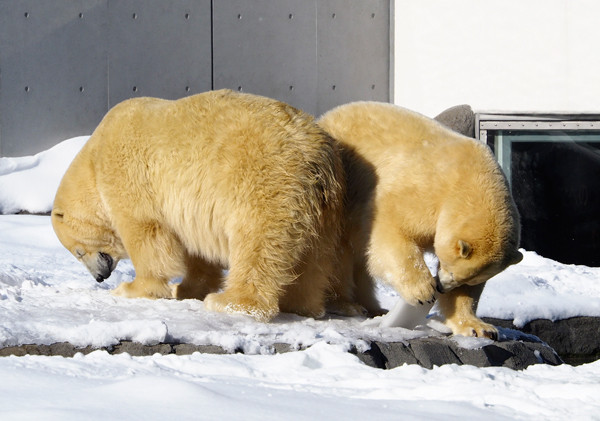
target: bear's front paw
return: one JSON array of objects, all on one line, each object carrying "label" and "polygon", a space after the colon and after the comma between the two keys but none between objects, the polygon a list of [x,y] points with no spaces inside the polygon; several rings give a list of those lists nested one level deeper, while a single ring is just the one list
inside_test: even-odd
[{"label": "bear's front paw", "polygon": [[246,297],[235,297],[226,291],[224,292],[208,294],[204,300],[204,304],[207,309],[212,311],[223,312],[231,314],[243,314],[248,315],[262,322],[267,322],[273,318],[280,310],[277,308],[270,307],[253,299]]},{"label": "bear's front paw", "polygon": [[428,281],[424,281],[411,283],[404,283],[400,285],[399,291],[406,302],[413,306],[422,305],[426,303],[433,304],[436,300],[435,295],[437,290],[436,289],[437,284],[434,278],[430,278]]},{"label": "bear's front paw", "polygon": [[127,298],[138,298],[139,296],[134,294],[135,293],[131,287],[132,283],[128,282],[123,282],[116,287],[116,288],[111,291],[111,294],[115,296]]},{"label": "bear's front paw", "polygon": [[136,279],[132,282],[123,282],[111,291],[111,295],[128,298],[147,298],[151,299],[172,298],[173,294],[171,287],[167,284],[162,282],[144,282]]}]

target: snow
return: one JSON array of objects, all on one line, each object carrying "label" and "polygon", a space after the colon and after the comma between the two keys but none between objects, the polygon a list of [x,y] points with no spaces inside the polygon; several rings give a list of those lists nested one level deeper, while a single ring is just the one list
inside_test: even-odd
[{"label": "snow", "polygon": [[[327,317],[318,321],[284,313],[265,325],[247,317],[211,313],[198,301],[127,299],[112,296],[109,291],[120,283],[134,279],[132,263],[123,260],[110,278],[100,285],[58,242],[47,216],[9,214],[21,211],[36,213],[50,211],[56,186],[69,163],[87,138],[73,138],[33,157],[0,158],[0,234],[0,347],[29,343],[46,344],[65,341],[81,346],[107,346],[125,339],[150,344],[175,340],[189,343],[219,345],[231,352],[242,350],[248,354],[130,357],[126,354],[113,355],[100,351],[71,358],[32,356],[0,358],[0,419],[162,419],[168,417],[188,419],[321,419],[325,418],[428,419],[488,418],[493,420],[542,418],[547,419],[598,419],[600,405],[595,398],[600,385],[600,361],[576,367],[536,365],[518,373],[509,369],[449,365],[428,370],[408,365],[385,371],[364,366],[356,356],[346,352],[351,345],[363,351],[370,340],[395,341],[436,334],[434,316],[428,325],[412,331],[398,327],[374,327],[363,324],[364,318]],[[600,268],[565,265],[524,250],[524,261],[488,281],[478,309],[478,315],[515,320],[518,326],[536,318],[559,319],[576,316],[600,316]],[[379,284],[378,297],[387,308],[393,307],[399,296],[389,288]],[[287,343],[302,351],[273,355],[273,342]],[[461,345],[474,348],[484,346],[485,339],[455,337]]]},{"label": "snow", "polygon": [[598,419],[597,387],[600,374],[600,363],[574,367],[566,365],[556,367],[532,366],[521,372],[503,368],[480,368],[451,365],[427,370],[415,365],[386,370],[374,369],[361,364],[355,356],[347,353],[339,346],[319,343],[305,351],[271,356],[223,355],[194,354],[189,356],[168,356],[132,357],[125,354],[111,356],[104,352],[95,352],[86,356],[78,355],[71,359],[59,357],[8,357],[0,359],[0,374],[4,380],[0,385],[0,416],[4,419],[58,419],[63,420],[146,419],[255,420],[285,419],[289,420],[348,419],[395,420],[406,417],[413,420],[505,419],[586,420]]},{"label": "snow", "polygon": [[40,213],[49,212],[59,183],[62,176],[78,151],[86,142],[89,136],[81,136],[64,141],[47,151],[42,152],[34,156],[17,158],[5,157],[0,158],[0,214],[7,214],[25,210],[32,213]]}]

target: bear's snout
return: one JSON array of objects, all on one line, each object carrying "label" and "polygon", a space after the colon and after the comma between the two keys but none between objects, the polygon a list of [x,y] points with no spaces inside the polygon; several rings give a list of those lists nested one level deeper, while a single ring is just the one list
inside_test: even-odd
[{"label": "bear's snout", "polygon": [[458,286],[459,286],[459,282],[455,278],[454,273],[450,272],[443,268],[440,268],[436,277],[436,287],[439,292],[440,288],[444,293],[450,291]]},{"label": "bear's snout", "polygon": [[112,257],[108,254],[99,251],[97,260],[98,266],[98,270],[95,278],[97,282],[102,282],[111,275],[112,270],[114,262]]}]

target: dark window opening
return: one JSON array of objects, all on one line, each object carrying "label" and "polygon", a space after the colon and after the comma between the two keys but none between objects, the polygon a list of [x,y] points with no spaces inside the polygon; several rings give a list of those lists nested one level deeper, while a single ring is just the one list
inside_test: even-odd
[{"label": "dark window opening", "polygon": [[[536,130],[536,124],[518,122],[523,126],[527,126],[529,130],[493,130],[481,131],[481,140],[485,140],[495,153],[510,183],[513,195],[521,216],[521,248],[534,251],[543,256],[568,264],[577,264],[600,267],[600,135],[599,124],[583,130]],[[548,123],[539,124],[547,129]],[[502,125],[495,121],[495,127]]]},{"label": "dark window opening", "polygon": [[564,263],[583,264],[590,266],[600,266],[600,143],[573,143],[519,142],[512,145],[512,191],[521,215],[522,225],[522,237],[521,244],[523,248],[535,251],[542,255]]}]

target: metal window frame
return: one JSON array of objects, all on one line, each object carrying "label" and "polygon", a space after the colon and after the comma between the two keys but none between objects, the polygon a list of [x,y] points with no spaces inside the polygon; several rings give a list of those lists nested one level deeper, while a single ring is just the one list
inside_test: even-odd
[{"label": "metal window frame", "polygon": [[[600,114],[591,113],[573,114],[522,113],[476,113],[476,139],[488,144],[488,132],[494,132],[494,146],[496,158],[505,174],[509,185],[512,185],[511,164],[512,144],[523,142],[600,142],[600,134],[590,134],[578,133],[576,139],[572,136],[572,132],[585,131],[591,131],[600,132]],[[511,135],[510,131],[532,132],[528,134]],[[558,132],[548,138],[547,132]],[[561,132],[568,132],[570,133],[558,134]]]}]

